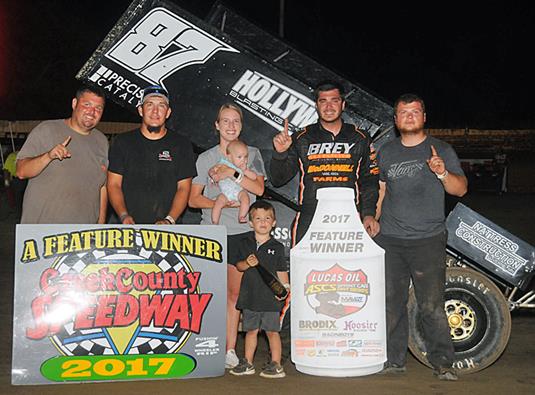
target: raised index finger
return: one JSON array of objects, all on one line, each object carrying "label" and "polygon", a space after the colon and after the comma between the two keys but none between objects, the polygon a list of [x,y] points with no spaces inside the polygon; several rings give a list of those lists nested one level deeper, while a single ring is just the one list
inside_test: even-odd
[{"label": "raised index finger", "polygon": [[285,118],[284,123],[284,132],[286,136],[289,136],[289,123],[287,118]]},{"label": "raised index finger", "polygon": [[438,154],[434,146],[432,144],[431,147],[432,156],[438,156]]},{"label": "raised index finger", "polygon": [[68,136],[62,144],[65,147],[69,144],[71,140],[71,136]]}]

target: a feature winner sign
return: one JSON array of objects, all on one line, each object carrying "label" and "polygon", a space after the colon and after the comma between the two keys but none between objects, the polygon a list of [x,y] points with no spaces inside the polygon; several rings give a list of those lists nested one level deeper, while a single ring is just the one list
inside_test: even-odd
[{"label": "a feature winner sign", "polygon": [[16,241],[12,384],[46,384],[68,382],[161,379],[219,376],[224,374],[225,313],[226,305],[226,230],[219,226],[170,226],[138,225],[134,227],[102,225],[17,225]]}]

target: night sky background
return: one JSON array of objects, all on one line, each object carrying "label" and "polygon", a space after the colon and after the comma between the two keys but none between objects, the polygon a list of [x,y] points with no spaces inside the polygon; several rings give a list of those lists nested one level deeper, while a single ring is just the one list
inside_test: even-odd
[{"label": "night sky background", "polygon": [[[349,80],[391,103],[403,92],[419,93],[426,101],[428,126],[436,128],[479,128],[498,129],[535,128],[535,111],[532,101],[535,86],[533,52],[535,33],[535,5],[531,2],[502,2],[498,5],[474,5],[470,2],[430,2],[419,4],[400,2],[396,5],[375,1],[373,5],[354,2],[357,11],[347,10],[347,2],[286,0],[284,38],[288,44]],[[42,119],[65,117],[70,114],[70,100],[79,83],[74,77],[130,4],[129,0],[30,1],[0,0],[0,119],[15,120]],[[279,1],[227,0],[224,4],[268,32],[277,35],[279,18]],[[214,2],[206,0],[173,0],[179,6],[204,20]],[[102,119],[109,121],[137,121],[137,116],[110,102]]]}]

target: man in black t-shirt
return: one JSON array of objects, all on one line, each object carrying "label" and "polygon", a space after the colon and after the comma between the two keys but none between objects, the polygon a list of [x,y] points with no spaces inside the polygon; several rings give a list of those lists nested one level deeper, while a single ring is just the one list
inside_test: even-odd
[{"label": "man in black t-shirt", "polygon": [[195,162],[191,143],[188,139],[166,128],[165,123],[171,113],[168,92],[160,86],[155,85],[145,88],[138,110],[142,120],[140,128],[118,136],[110,147],[107,185],[110,202],[122,224],[146,223],[167,224],[174,224],[181,215],[186,207],[190,191],[192,177],[196,176]]}]

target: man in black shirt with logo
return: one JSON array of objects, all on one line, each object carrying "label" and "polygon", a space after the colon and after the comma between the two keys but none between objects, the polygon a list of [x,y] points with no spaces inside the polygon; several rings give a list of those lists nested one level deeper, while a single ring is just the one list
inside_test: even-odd
[{"label": "man in black shirt with logo", "polygon": [[168,92],[159,85],[145,87],[138,111],[143,120],[140,128],[118,136],[110,147],[107,185],[110,202],[122,224],[146,223],[167,224],[174,224],[186,208],[191,187],[191,180],[196,174],[193,151],[190,140],[168,129],[165,124],[171,113]]},{"label": "man in black shirt with logo", "polygon": [[349,187],[355,190],[356,202],[365,228],[373,238],[379,231],[379,225],[375,218],[375,213],[378,196],[378,178],[379,170],[376,166],[375,155],[370,136],[353,125],[343,122],[342,113],[345,107],[344,91],[341,85],[332,81],[320,83],[314,92],[319,121],[289,136],[287,122],[284,130],[273,138],[274,150],[270,167],[271,173],[271,182],[276,186],[283,185],[292,179],[299,170],[300,180],[298,204],[302,207],[296,217],[292,231],[294,245],[303,237],[311,222],[317,205],[316,194],[317,189],[328,187]]}]

